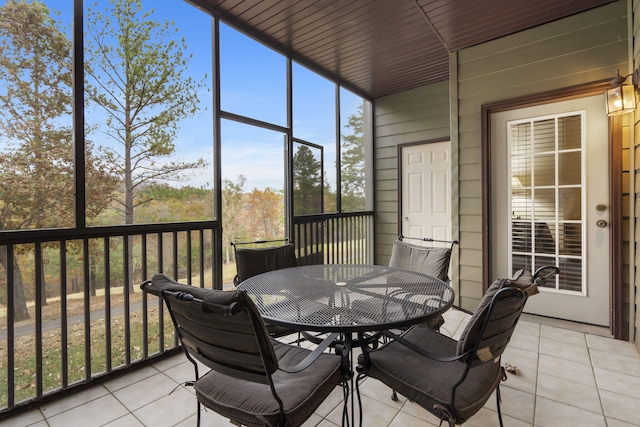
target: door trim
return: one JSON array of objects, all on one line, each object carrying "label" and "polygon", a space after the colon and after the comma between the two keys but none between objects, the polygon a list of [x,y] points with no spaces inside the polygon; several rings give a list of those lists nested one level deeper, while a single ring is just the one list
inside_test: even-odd
[{"label": "door trim", "polygon": [[623,214],[622,155],[623,127],[621,115],[609,118],[609,159],[611,175],[610,180],[610,219],[610,264],[612,268],[610,272],[610,280],[612,284],[610,291],[610,328],[613,336],[618,339],[624,338],[629,330],[624,328],[623,312],[624,314],[623,281],[624,258],[623,251]]},{"label": "door trim", "polygon": [[[482,161],[482,261],[483,293],[487,289],[493,278],[490,247],[491,249],[491,163],[491,115],[499,112],[590,96],[604,93],[611,86],[610,79],[586,84],[482,105],[481,109],[482,131],[482,143],[481,147]],[[623,253],[622,222],[623,218],[622,205],[622,157],[621,153],[622,129],[620,118],[609,119],[609,135],[610,197],[610,224],[609,231],[610,237],[611,277],[610,300],[610,330],[615,338],[620,339],[624,338],[623,323]]]},{"label": "door trim", "polygon": [[401,144],[397,145],[397,160],[398,182],[397,186],[398,190],[397,213],[397,234],[398,236],[402,234],[402,201],[403,203],[402,194],[403,183],[402,178],[402,149],[406,147],[436,143],[450,141],[452,140],[448,137],[444,138],[441,138],[415,142]]}]

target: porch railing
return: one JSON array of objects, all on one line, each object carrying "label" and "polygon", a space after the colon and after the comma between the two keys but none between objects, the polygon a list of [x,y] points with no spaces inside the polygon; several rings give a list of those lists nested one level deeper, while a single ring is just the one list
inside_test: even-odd
[{"label": "porch railing", "polygon": [[[203,287],[222,288],[218,248],[220,224],[208,222],[145,225],[61,230],[33,230],[0,233],[0,376],[7,379],[0,387],[0,420],[38,402],[46,401],[120,373],[164,354],[178,351],[178,341],[168,314],[158,299],[142,293],[139,288],[141,282],[156,272],[163,272],[185,283]],[[373,262],[373,212],[298,217],[294,219],[294,241],[301,264],[316,263],[349,263],[364,264]]]},{"label": "porch railing", "polygon": [[304,216],[294,218],[294,233],[293,240],[296,248],[299,264],[373,264],[373,212],[356,212],[348,213]]},{"label": "porch railing", "polygon": [[176,348],[178,344],[171,321],[157,298],[145,296],[139,288],[141,281],[157,272],[164,272],[182,282],[204,287],[213,287],[218,263],[214,262],[219,230],[217,222],[165,224],[78,229],[5,232],[0,235],[0,259],[3,269],[0,278],[0,376],[7,379],[0,387],[0,419],[32,403],[81,387]]}]

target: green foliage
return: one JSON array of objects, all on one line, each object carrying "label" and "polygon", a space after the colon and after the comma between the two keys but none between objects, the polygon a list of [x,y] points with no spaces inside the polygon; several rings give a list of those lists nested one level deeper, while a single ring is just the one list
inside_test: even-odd
[{"label": "green foliage", "polygon": [[311,148],[305,145],[300,145],[295,153],[293,157],[293,183],[294,193],[293,202],[295,215],[315,214],[322,213],[322,173],[321,162],[317,160]]},{"label": "green foliage", "polygon": [[[5,141],[5,148],[0,153],[0,229],[10,230],[32,228],[68,227],[74,226],[74,155],[72,133],[71,43],[45,5],[37,1],[30,3],[23,1],[9,0],[0,9],[0,79],[5,90],[0,93],[0,135]],[[103,160],[93,156],[92,147],[87,144],[86,153],[88,207],[89,215],[95,215],[109,204],[108,196],[116,184]],[[98,191],[102,197],[92,198]]]},{"label": "green foliage", "polygon": [[[33,335],[18,337],[15,344],[16,363],[15,370],[15,401],[36,398],[36,385],[35,378],[36,366]],[[43,333],[43,389],[45,393],[62,388],[62,355],[59,329]],[[70,326],[68,343],[64,343],[68,359],[68,380],[70,384],[85,379],[85,347],[84,324]],[[106,354],[105,350],[106,334],[104,319],[91,321],[91,357],[93,375],[106,371]],[[124,316],[112,316],[111,323],[111,368],[123,367],[126,363],[126,346],[124,324]],[[143,335],[142,312],[133,312],[130,321],[131,328],[130,333],[131,341],[129,347],[132,361],[142,359]],[[159,352],[159,319],[157,307],[149,310],[149,322],[147,326],[149,353]],[[169,349],[174,345],[174,332],[170,315],[164,310],[164,333],[165,348]],[[0,407],[7,407],[7,389],[3,386],[0,390]],[[0,377],[7,378],[7,364],[0,364]],[[0,353],[6,353],[6,341],[1,341],[0,346]]]},{"label": "green foliage", "polygon": [[341,199],[343,211],[360,211],[365,209],[365,163],[364,140],[363,115],[363,106],[360,105],[356,114],[349,116],[348,121],[345,127],[351,129],[351,133],[342,136],[341,153]]},{"label": "green foliage", "polygon": [[190,186],[185,186],[178,188],[170,186],[167,184],[152,184],[143,190],[143,197],[152,200],[162,201],[175,200],[186,202],[186,201],[201,200],[209,198],[212,194],[214,190],[203,188],[197,188]]},{"label": "green foliage", "polygon": [[[46,5],[38,1],[31,2],[8,0],[0,8],[0,138],[4,144],[0,153],[0,230],[13,230],[31,228],[71,227],[75,224],[74,155],[72,128],[72,80],[71,43]],[[108,206],[110,194],[116,183],[104,161],[94,156],[91,145],[86,143],[85,150],[86,183],[87,193],[86,204],[88,217],[94,216]],[[20,266],[17,262],[13,265],[16,301],[16,317],[19,321],[27,316]],[[0,250],[0,263],[7,271],[6,247]]]}]

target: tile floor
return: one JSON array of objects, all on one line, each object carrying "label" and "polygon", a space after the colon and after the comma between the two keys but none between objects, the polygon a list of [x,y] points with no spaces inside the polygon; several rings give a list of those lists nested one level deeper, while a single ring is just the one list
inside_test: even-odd
[{"label": "tile floor", "polygon": [[[570,426],[591,427],[607,426],[611,427],[640,426],[640,354],[631,343],[610,339],[604,329],[548,320],[524,315],[502,360],[518,368],[518,375],[510,374],[508,380],[502,384],[502,409],[505,427],[537,426],[542,427]],[[80,394],[43,405],[31,411],[0,422],[1,426],[38,427],[106,426],[110,427],[167,426],[196,426],[196,407],[192,388],[175,387],[193,376],[192,366],[182,354],[94,387]],[[400,396],[399,402],[390,400],[390,390],[378,381],[368,378],[362,385],[363,411],[365,415],[363,425],[367,427],[388,426],[393,427],[438,426],[437,420],[422,408]],[[342,393],[337,389],[303,426],[333,427],[340,425]],[[470,427],[498,426],[498,421],[493,397],[481,411],[464,425]],[[470,317],[463,312],[451,310],[446,314],[443,332],[456,338]],[[202,426],[232,426],[228,420],[211,411],[205,411]]]}]

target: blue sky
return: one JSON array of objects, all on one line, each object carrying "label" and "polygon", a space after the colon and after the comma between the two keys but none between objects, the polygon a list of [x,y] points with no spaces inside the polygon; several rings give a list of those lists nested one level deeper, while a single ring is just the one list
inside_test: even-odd
[{"label": "blue sky", "polygon": [[[221,103],[224,110],[286,127],[286,64],[285,57],[226,25],[221,24]],[[223,125],[222,169],[223,177],[233,180],[241,173],[247,178],[246,189],[270,187],[280,189],[284,183],[283,171],[284,157],[281,134],[225,121]],[[329,182],[335,188],[335,85],[298,64],[294,64],[293,75],[294,94],[294,136],[325,147],[325,168]],[[211,16],[186,3],[173,0],[143,0],[143,8],[153,6],[155,18],[160,21],[167,19],[174,21],[178,36],[184,38],[191,57],[187,73],[197,81],[207,76],[207,86],[211,86],[212,73],[211,62],[212,41]],[[211,187],[213,182],[212,151],[213,133],[212,129],[213,113],[212,92],[200,92],[201,112],[182,122],[176,141],[177,157],[187,161],[203,157],[211,162],[207,169],[194,172],[192,179],[186,182],[191,185]],[[71,22],[72,0],[44,0],[50,8],[61,11],[60,19],[67,25]],[[355,113],[362,100],[344,89],[340,94],[347,115]],[[88,121],[100,119],[99,114],[88,111],[87,116]],[[97,134],[91,136],[97,143],[110,144]],[[98,10],[104,11],[108,0],[99,0]],[[95,0],[86,0],[85,7],[93,4]]]}]

